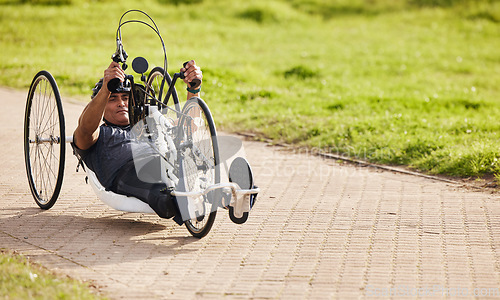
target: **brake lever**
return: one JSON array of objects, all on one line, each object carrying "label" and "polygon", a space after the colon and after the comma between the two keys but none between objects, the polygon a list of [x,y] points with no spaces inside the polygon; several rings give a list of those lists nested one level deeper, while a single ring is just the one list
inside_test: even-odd
[{"label": "brake lever", "polygon": [[[126,60],[128,57],[128,55],[124,49],[121,40],[117,37],[116,42],[117,47],[115,52],[111,57],[114,62],[118,63],[122,63],[122,70],[124,71],[127,69],[128,65],[126,64]],[[108,82],[107,86],[109,91],[113,92],[123,84],[118,78],[114,78],[109,81]]]},{"label": "brake lever", "polygon": [[128,57],[128,55],[124,49],[121,40],[118,38],[117,37],[116,43],[117,47],[115,53],[111,56],[112,60],[118,63],[120,63],[120,62],[124,64],[123,68],[124,70],[127,68],[125,62],[126,64],[126,60]]}]

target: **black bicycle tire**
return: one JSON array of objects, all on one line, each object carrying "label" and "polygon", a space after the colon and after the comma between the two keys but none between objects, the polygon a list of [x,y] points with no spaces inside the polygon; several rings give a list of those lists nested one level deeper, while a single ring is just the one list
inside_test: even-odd
[{"label": "black bicycle tire", "polygon": [[[160,95],[156,95],[156,92],[155,87],[152,82],[156,76],[162,76],[163,78],[164,72],[162,67],[154,67],[148,75],[147,80],[146,89],[150,94],[151,92],[149,91],[150,87],[151,87],[155,93],[153,94],[156,98],[157,97]],[[169,78],[167,78],[167,83],[169,86]],[[150,104],[152,103],[148,103],[146,104]],[[165,91],[165,86],[164,89]]]},{"label": "black bicycle tire", "polygon": [[[57,84],[53,76],[47,71],[43,70],[36,74],[30,86],[26,104],[24,123],[24,154],[26,171],[31,192],[34,199],[38,206],[43,209],[50,209],[55,203],[60,193],[64,176],[65,154],[66,145],[65,138],[65,124],[61,98]],[[51,191],[51,195],[44,200],[41,195],[43,193],[37,183],[33,173],[33,167],[30,154],[31,153],[30,144],[30,129],[32,117],[32,110],[33,100],[37,87],[42,80],[47,80],[52,91],[49,97],[53,94],[57,110],[57,114],[59,126],[59,137],[55,137],[55,140],[59,139],[59,162],[57,163],[57,176],[55,180],[55,185]],[[36,119],[37,124],[39,125],[46,119]],[[46,96],[46,89],[43,95]],[[50,147],[55,146],[51,143]],[[44,157],[45,161],[48,158]],[[47,101],[52,100],[48,98]],[[41,117],[44,118],[45,114]],[[54,113],[53,111],[50,116]]]},{"label": "black bicycle tire", "polygon": [[[212,149],[214,154],[215,172],[215,183],[220,183],[220,172],[219,153],[216,130],[215,124],[211,113],[206,103],[202,99],[197,97],[193,97],[187,101],[183,108],[183,112],[187,109],[190,104],[196,102],[202,110],[204,114],[208,124],[212,141]],[[204,226],[200,229],[195,228],[191,222],[191,219],[184,222],[185,226],[192,236],[199,238],[201,238],[207,235],[211,229],[215,220],[218,205],[220,204],[215,202],[211,204],[217,208],[211,212]],[[181,129],[184,119],[181,115],[181,119],[179,123]]]}]

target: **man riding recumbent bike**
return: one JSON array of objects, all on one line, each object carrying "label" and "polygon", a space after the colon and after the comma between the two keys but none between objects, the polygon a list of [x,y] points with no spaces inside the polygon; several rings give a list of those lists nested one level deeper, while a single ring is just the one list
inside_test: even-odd
[{"label": "man riding recumbent bike", "polygon": [[[35,76],[28,94],[25,117],[24,142],[26,168],[32,194],[37,204],[45,210],[53,206],[59,194],[64,173],[65,143],[70,142],[81,165],[85,168],[92,187],[100,199],[114,209],[131,212],[154,213],[163,218],[171,218],[180,225],[184,223],[193,236],[201,238],[210,231],[219,207],[228,208],[231,221],[239,224],[244,223],[259,191],[253,182],[253,175],[247,160],[237,155],[242,143],[238,139],[226,137],[217,137],[215,125],[207,104],[199,97],[202,75],[200,68],[192,61],[186,62],[181,70],[172,77],[167,73],[167,61],[165,47],[157,26],[147,14],[141,11],[131,10],[121,16],[116,36],[117,48],[112,57],[113,61],[93,90],[92,99],[83,111],[73,136],[66,137],[63,111],[58,86],[49,72],[41,71]],[[145,79],[149,63],[142,57],[135,58],[132,63],[133,70],[140,75],[142,83],[135,83],[133,75],[125,75],[127,54],[124,50],[121,37],[121,27],[129,23],[142,23],[154,30],[162,43],[164,55],[164,67],[155,67]],[[188,100],[181,109],[175,86],[178,77],[188,83]],[[131,12],[138,12],[149,18],[150,23],[137,20],[122,21],[124,16]],[[173,104],[168,105],[171,97]]]}]

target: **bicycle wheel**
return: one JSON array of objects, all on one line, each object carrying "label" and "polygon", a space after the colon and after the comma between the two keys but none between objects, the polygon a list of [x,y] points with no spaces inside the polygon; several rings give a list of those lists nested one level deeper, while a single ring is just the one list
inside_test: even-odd
[{"label": "bicycle wheel", "polygon": [[[160,98],[165,96],[172,81],[171,77],[168,73],[165,81],[162,87],[162,84],[165,73],[163,67],[155,67],[148,76],[146,87],[146,91],[147,91],[146,95],[150,95],[146,97],[146,103],[151,105],[156,103],[156,101],[152,99],[152,96],[158,101],[162,102]],[[177,93],[174,87],[172,95],[176,111],[180,111],[180,107]],[[166,105],[169,103],[163,102]]]},{"label": "bicycle wheel", "polygon": [[48,209],[52,207],[58,198],[62,184],[64,172],[65,154],[65,127],[64,118],[61,100],[58,88],[54,79],[50,73],[46,71],[41,71],[36,74],[31,84],[26,105],[24,125],[24,149],[25,163],[28,180],[32,194],[36,203],[43,209]]},{"label": "bicycle wheel", "polygon": [[[184,185],[186,191],[199,191],[220,182],[219,153],[215,125],[211,114],[205,102],[199,98],[191,98],[185,105],[183,109],[179,124],[179,132],[177,138],[180,151],[179,152],[183,175]],[[200,238],[204,237],[210,230],[214,222],[219,202],[219,193],[215,191],[201,197],[204,199],[198,199],[201,203],[200,207],[196,207],[196,216],[192,219],[185,221],[186,229],[194,236]]]},{"label": "bicycle wheel", "polygon": [[148,104],[154,104],[154,101],[152,101],[152,96],[159,101],[161,101],[160,96],[160,89],[161,91],[161,95],[165,95],[166,91],[168,88],[169,83],[165,82],[164,86],[162,88],[162,83],[164,75],[164,69],[160,67],[155,67],[148,76],[146,87],[147,95],[146,99]]}]

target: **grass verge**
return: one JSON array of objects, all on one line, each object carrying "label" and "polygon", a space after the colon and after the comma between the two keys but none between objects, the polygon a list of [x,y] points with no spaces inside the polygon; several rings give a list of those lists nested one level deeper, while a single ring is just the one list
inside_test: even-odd
[{"label": "grass verge", "polygon": [[[115,47],[114,35],[119,17],[125,10],[133,8],[145,9],[157,21],[166,43],[171,74],[185,61],[194,57],[204,70],[203,98],[209,103],[219,129],[251,132],[266,138],[383,164],[402,165],[424,172],[457,176],[500,176],[499,123],[500,115],[498,75],[500,71],[500,39],[500,3],[496,1],[412,0],[395,2],[386,0],[326,1],[314,0],[230,1],[201,0],[191,1],[158,0],[136,1],[47,1],[52,5],[32,5],[19,1],[0,2],[0,41],[4,55],[0,63],[0,85],[27,88],[33,75],[40,69],[47,69],[54,74],[63,94],[88,98],[91,88],[109,62]],[[155,35],[144,27],[129,25],[123,29],[124,46],[131,57],[146,56],[152,65],[161,65],[161,48]]]},{"label": "grass verge", "polygon": [[92,291],[88,285],[72,279],[55,275],[41,266],[32,263],[25,257],[0,249],[0,299],[104,299]]}]

